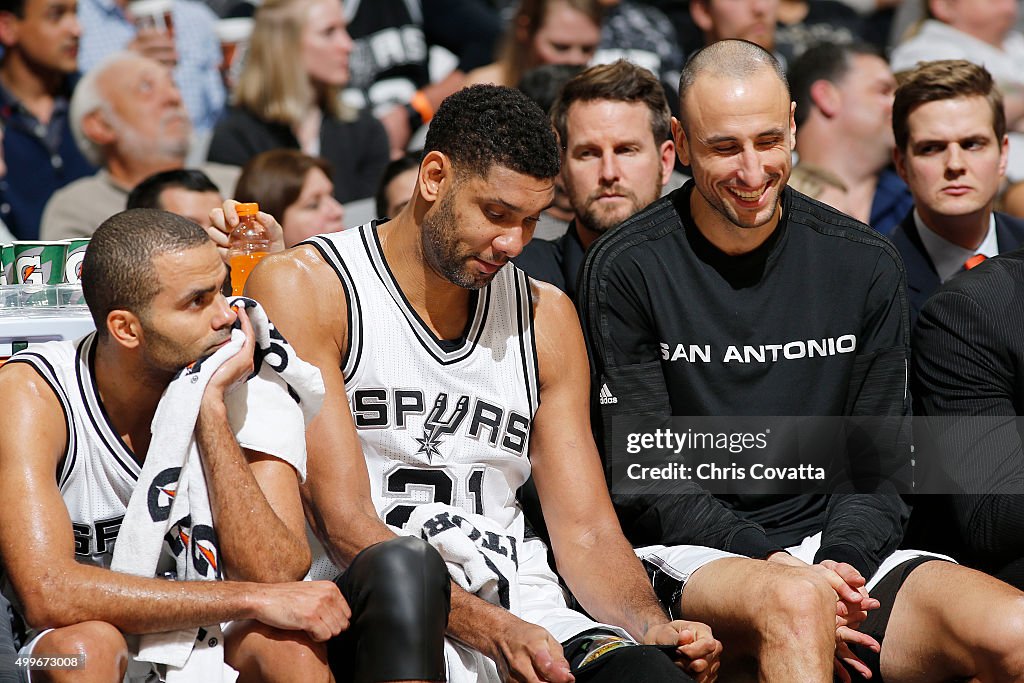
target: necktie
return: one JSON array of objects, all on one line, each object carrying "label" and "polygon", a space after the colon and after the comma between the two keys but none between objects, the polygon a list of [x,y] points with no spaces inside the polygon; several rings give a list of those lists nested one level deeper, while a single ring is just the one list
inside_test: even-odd
[{"label": "necktie", "polygon": [[983,254],[978,253],[967,259],[964,264],[964,269],[969,270],[977,266],[983,262],[987,257]]}]

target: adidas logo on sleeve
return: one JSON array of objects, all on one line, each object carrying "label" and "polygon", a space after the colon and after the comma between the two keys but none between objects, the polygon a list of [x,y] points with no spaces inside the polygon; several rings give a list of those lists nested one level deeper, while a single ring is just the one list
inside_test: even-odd
[{"label": "adidas logo on sleeve", "polygon": [[603,384],[599,394],[599,401],[601,405],[617,404],[618,400],[610,391],[606,383]]}]

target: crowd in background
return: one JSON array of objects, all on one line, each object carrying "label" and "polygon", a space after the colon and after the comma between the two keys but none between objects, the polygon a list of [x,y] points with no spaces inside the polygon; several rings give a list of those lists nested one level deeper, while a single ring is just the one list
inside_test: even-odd
[{"label": "crowd in background", "polygon": [[[447,94],[479,81],[520,87],[543,105],[576,67],[623,58],[653,71],[663,84],[675,113],[678,76],[685,58],[705,44],[726,38],[744,38],[767,48],[800,77],[819,78],[821,60],[800,58],[816,46],[854,45],[872,55],[873,74],[851,76],[862,91],[850,107],[862,125],[836,140],[801,142],[796,183],[888,235],[910,207],[907,189],[891,166],[892,143],[887,130],[895,74],[927,59],[963,58],[985,65],[1003,93],[1012,142],[1024,124],[1024,43],[1015,0],[885,0],[875,3],[858,0],[539,0],[279,0],[227,2],[176,0],[166,3],[167,20],[155,25],[142,4],[119,0],[6,0],[0,6],[0,116],[7,173],[0,185],[0,216],[13,239],[59,239],[90,234],[103,219],[120,209],[132,188],[154,173],[188,166],[205,171],[226,198],[235,196],[239,171],[251,163],[244,187],[248,199],[278,203],[251,191],[274,183],[253,181],[293,157],[259,157],[272,150],[294,150],[313,158],[331,186],[333,202],[311,199],[306,205],[322,214],[312,233],[334,229],[358,225],[376,216],[374,201],[388,162],[418,148],[433,111]],[[1024,214],[1024,145],[1012,145],[1001,201],[1009,214]],[[556,203],[537,234],[555,238],[563,231],[570,215]],[[817,106],[819,94],[807,89],[798,119]],[[242,32],[230,38],[220,27],[241,22]],[[834,144],[849,144],[852,154],[839,153]]]}]

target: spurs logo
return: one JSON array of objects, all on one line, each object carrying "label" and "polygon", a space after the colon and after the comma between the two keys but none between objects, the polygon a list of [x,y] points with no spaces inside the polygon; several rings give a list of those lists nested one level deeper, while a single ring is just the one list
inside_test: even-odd
[{"label": "spurs logo", "polygon": [[[466,394],[454,395],[438,392],[431,406],[427,393],[419,389],[403,388],[389,389],[375,387],[355,389],[351,399],[352,413],[358,430],[409,430],[411,438],[418,446],[416,452],[427,456],[429,460],[446,457],[444,445],[451,442],[446,437],[461,435],[518,456],[525,455],[531,421],[530,417],[495,403]],[[416,436],[419,432],[422,423],[422,436]]]},{"label": "spurs logo", "polygon": [[469,397],[465,395],[460,396],[452,412],[447,412],[448,397],[446,393],[440,393],[436,398],[432,410],[424,424],[424,437],[414,439],[421,445],[417,452],[427,455],[429,461],[433,462],[434,457],[443,457],[438,448],[440,446],[442,437],[454,433],[465,419],[468,413]]}]

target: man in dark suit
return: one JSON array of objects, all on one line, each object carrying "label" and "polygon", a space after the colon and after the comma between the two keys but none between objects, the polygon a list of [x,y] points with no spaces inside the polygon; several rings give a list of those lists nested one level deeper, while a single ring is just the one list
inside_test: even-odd
[{"label": "man in dark suit", "polygon": [[926,493],[960,493],[948,496],[918,495],[908,534],[916,544],[955,555],[959,561],[985,571],[1017,587],[1024,588],[1024,450],[1020,417],[1024,410],[1024,248],[989,261],[943,286],[923,307],[913,339],[912,391],[914,404],[916,445],[922,465],[917,480]]},{"label": "man in dark suit", "polygon": [[1024,407],[1024,379],[1021,375],[1024,274],[1021,249],[991,261],[960,277],[952,277],[983,262],[985,257],[1011,251],[1024,242],[1024,222],[993,211],[993,202],[1005,172],[1008,145],[1002,99],[984,68],[961,60],[926,63],[908,75],[897,91],[893,115],[897,168],[909,184],[917,206],[892,236],[905,261],[912,316],[917,319],[912,345],[911,393],[914,399],[917,490],[930,495],[916,495],[905,541],[909,545],[953,555],[967,565],[979,568],[1020,588],[1024,585],[1024,496],[1024,483],[1019,426],[1014,418]]},{"label": "man in dark suit", "polygon": [[994,202],[1006,171],[1008,142],[1002,98],[987,69],[964,60],[945,60],[925,63],[902,77],[893,105],[893,127],[896,144],[894,156],[897,171],[906,182],[914,198],[915,207],[891,236],[905,262],[912,324],[929,296],[947,279],[987,258],[1008,251],[1024,243],[1024,221],[993,211]]}]

